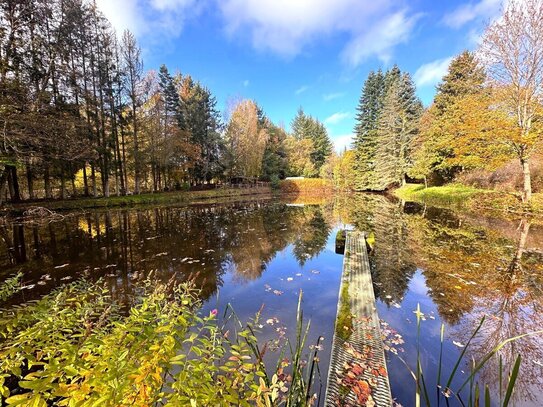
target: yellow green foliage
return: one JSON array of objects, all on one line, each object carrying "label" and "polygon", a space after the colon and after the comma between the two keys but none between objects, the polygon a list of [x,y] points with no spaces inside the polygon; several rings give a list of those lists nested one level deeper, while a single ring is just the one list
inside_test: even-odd
[{"label": "yellow green foliage", "polygon": [[281,181],[280,187],[282,193],[329,193],[332,191],[332,185],[330,181],[319,178],[306,178],[302,179],[290,179]]},{"label": "yellow green foliage", "polygon": [[200,316],[194,311],[199,302],[194,292],[186,285],[172,287],[148,283],[140,288],[144,295],[126,309],[112,299],[111,293],[100,284],[78,282],[58,290],[38,301],[4,311],[0,315],[0,400],[11,406],[44,406],[53,404],[61,406],[147,406],[160,404],[169,406],[212,405],[264,405],[278,397],[278,389],[285,386],[279,379],[268,380],[262,364],[255,356],[256,339],[250,324],[242,328],[232,341],[222,331],[214,314]]},{"label": "yellow green foliage", "polygon": [[[297,336],[295,344],[289,343],[291,351],[288,359],[282,351],[279,363],[271,375],[262,360],[265,349],[260,347],[256,336],[260,313],[250,323],[242,324],[231,309],[221,325],[214,309],[206,316],[196,311],[201,304],[196,291],[186,284],[147,282],[136,288],[140,295],[127,304],[117,302],[104,284],[80,281],[61,288],[39,300],[0,312],[0,404],[11,406],[173,406],[221,406],[225,405],[248,406],[311,406],[315,400],[310,395],[317,357],[315,349],[312,363],[304,363],[300,353],[305,349],[309,324],[304,331],[300,306],[297,315]],[[288,377],[284,370],[289,369]]]},{"label": "yellow green foliage", "polygon": [[445,186],[424,188],[424,185],[416,184],[408,184],[394,191],[394,194],[401,199],[408,201],[418,201],[436,206],[449,205],[463,205],[467,203],[468,199],[485,193],[486,191],[459,184],[450,184]]}]

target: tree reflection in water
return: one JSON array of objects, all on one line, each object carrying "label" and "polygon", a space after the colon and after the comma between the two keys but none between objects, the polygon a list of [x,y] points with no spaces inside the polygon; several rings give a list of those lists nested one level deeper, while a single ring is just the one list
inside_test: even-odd
[{"label": "tree reflection in water", "polygon": [[[331,230],[331,223],[325,219],[319,206],[289,208],[283,204],[266,204],[254,202],[249,204],[205,205],[188,208],[158,208],[142,210],[120,210],[70,215],[60,222],[39,225],[17,224],[0,226],[0,262],[2,274],[7,276],[20,269],[24,271],[26,285],[36,285],[33,290],[24,293],[25,299],[38,297],[65,282],[83,275],[96,279],[105,276],[113,292],[122,295],[132,295],[130,281],[144,279],[152,271],[155,276],[166,281],[175,273],[180,280],[195,277],[202,290],[202,299],[208,299],[222,285],[225,272],[231,271],[239,281],[255,280],[260,277],[276,253],[293,243],[295,256],[301,264],[319,254],[324,248]],[[15,303],[24,300],[16,296],[10,300]]]},{"label": "tree reflection in water", "polygon": [[[36,285],[32,290],[25,290],[11,299],[11,304],[38,297],[55,287],[83,275],[94,279],[105,278],[113,292],[120,297],[133,295],[131,282],[145,278],[151,272],[165,281],[174,274],[181,280],[197,276],[203,299],[210,298],[224,283],[226,273],[231,272],[236,282],[249,283],[260,278],[277,254],[291,245],[292,255],[300,267],[323,252],[333,228],[348,225],[375,234],[375,243],[370,259],[376,297],[404,319],[409,318],[412,310],[395,309],[409,293],[409,283],[418,270],[424,276],[428,296],[437,308],[439,319],[448,324],[451,338],[464,344],[484,314],[487,318],[480,335],[469,352],[469,357],[480,358],[504,339],[543,328],[543,227],[528,219],[511,222],[403,203],[382,195],[339,196],[318,205],[289,207],[282,203],[256,202],[221,205],[202,205],[186,208],[163,208],[103,211],[70,215],[60,222],[45,224],[0,224],[0,278],[22,269],[26,286]],[[515,396],[519,404],[541,404],[543,352],[542,336],[532,336],[505,347],[501,353],[505,366],[511,366],[520,352],[523,362]],[[492,385],[498,383],[498,367],[495,359],[481,374],[481,380]],[[261,303],[255,303],[255,312]]]}]

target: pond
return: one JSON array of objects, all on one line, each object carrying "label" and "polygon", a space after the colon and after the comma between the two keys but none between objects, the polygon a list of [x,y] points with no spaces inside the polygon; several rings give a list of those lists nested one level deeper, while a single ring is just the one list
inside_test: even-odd
[{"label": "pond", "polygon": [[[443,375],[448,375],[471,334],[486,314],[486,322],[466,354],[478,360],[504,339],[543,328],[543,228],[530,220],[507,221],[402,203],[381,195],[361,195],[321,200],[255,200],[244,203],[108,210],[68,214],[55,222],[7,223],[0,225],[0,279],[22,270],[25,289],[0,306],[7,307],[42,296],[56,287],[79,278],[104,279],[120,301],[135,294],[134,284],[150,275],[163,280],[193,278],[201,289],[205,312],[215,308],[222,310],[230,303],[241,320],[248,320],[263,306],[261,338],[273,344],[279,337],[293,337],[299,289],[303,291],[304,319],[311,320],[310,343],[323,335],[323,350],[319,353],[323,397],[334,329],[342,269],[343,256],[335,251],[336,231],[353,228],[373,233],[375,240],[370,259],[378,312],[386,332],[396,339],[387,358],[393,397],[403,406],[414,405],[415,384],[401,358],[414,368],[416,361],[417,338],[415,309],[419,303],[424,316],[420,336],[421,362],[430,387],[437,375],[441,323],[445,324]],[[511,367],[518,353],[522,355],[522,364],[514,397],[516,406],[543,406],[543,337],[530,335],[504,348],[501,354],[505,365]],[[498,394],[498,362],[493,359],[479,375],[479,380],[489,384],[492,394]],[[266,356],[270,362],[280,357],[272,346]],[[467,377],[468,366],[460,365],[460,379]]]}]

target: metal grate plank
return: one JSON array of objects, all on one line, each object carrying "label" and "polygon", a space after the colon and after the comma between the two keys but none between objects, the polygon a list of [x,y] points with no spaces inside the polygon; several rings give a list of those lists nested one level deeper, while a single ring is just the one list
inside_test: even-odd
[{"label": "metal grate plank", "polygon": [[[386,369],[386,363],[383,344],[381,336],[366,245],[366,236],[364,232],[348,231],[346,237],[344,262],[337,317],[327,384],[325,406],[361,405],[354,391],[341,382],[346,366],[357,364],[365,367],[364,372],[357,378],[372,383],[371,390],[371,396],[376,406],[392,406],[392,400],[388,374],[382,375],[376,375],[375,370],[381,368]],[[345,309],[347,303],[352,317],[352,330],[350,335],[341,335],[337,333],[344,327],[338,325],[345,321],[340,316],[342,301]],[[343,291],[348,292],[348,298],[342,298]]]}]

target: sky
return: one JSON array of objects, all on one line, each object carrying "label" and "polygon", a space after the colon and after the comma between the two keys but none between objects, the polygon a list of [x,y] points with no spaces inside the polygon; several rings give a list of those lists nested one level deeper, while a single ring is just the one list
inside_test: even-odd
[{"label": "sky", "polygon": [[217,98],[219,108],[224,111],[230,99],[251,98],[260,105],[273,122],[284,125],[287,130],[299,107],[325,124],[337,151],[349,145],[352,139],[357,104],[364,81],[371,70],[388,69],[395,64],[413,76],[419,96],[425,105],[431,104],[436,85],[445,73],[452,58],[466,49],[475,49],[485,26],[500,14],[501,0],[414,0],[410,1],[400,0],[95,0],[119,33],[128,28],[135,34],[142,48],[145,68],[156,69],[166,63],[171,73],[189,74],[209,88]]}]

